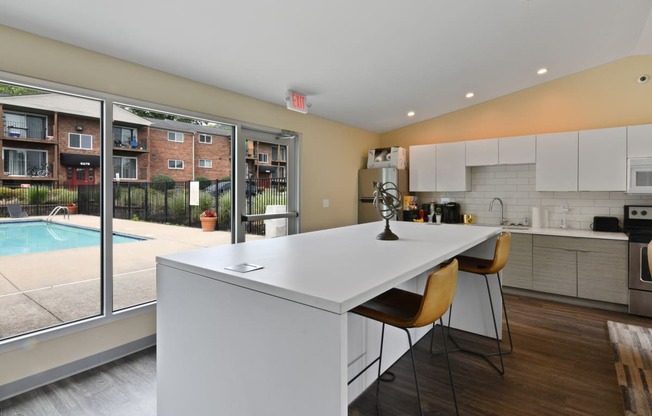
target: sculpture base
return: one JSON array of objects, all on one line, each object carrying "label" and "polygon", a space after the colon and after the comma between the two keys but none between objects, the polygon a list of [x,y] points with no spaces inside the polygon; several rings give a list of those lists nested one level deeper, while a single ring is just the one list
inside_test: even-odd
[{"label": "sculpture base", "polygon": [[377,235],[376,239],[381,240],[397,240],[400,238],[390,230],[389,224],[389,220],[386,220],[386,224],[385,228],[383,232]]}]

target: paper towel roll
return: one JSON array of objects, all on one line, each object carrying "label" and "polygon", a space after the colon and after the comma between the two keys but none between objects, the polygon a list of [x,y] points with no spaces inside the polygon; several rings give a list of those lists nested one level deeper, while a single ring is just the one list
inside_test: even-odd
[{"label": "paper towel roll", "polygon": [[542,228],[542,216],[541,209],[538,207],[532,207],[532,218],[531,225],[532,223],[532,228]]},{"label": "paper towel roll", "polygon": [[542,209],[541,210],[541,228],[549,228],[549,213],[548,209],[544,208]]}]

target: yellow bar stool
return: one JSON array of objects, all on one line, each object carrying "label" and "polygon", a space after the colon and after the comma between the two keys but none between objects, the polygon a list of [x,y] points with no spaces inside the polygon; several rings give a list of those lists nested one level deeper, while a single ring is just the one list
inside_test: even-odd
[{"label": "yellow bar stool", "polygon": [[[488,362],[502,375],[505,371],[503,359],[503,355],[510,354],[513,350],[512,339],[500,276],[500,272],[504,267],[508,261],[511,239],[511,233],[503,233],[497,238],[495,250],[493,259],[484,259],[462,256],[458,256],[459,266],[459,270],[483,276],[485,281],[492,315],[496,341],[498,351],[491,353],[484,353],[462,348],[455,339],[451,337],[451,339],[455,345],[460,351],[480,355]],[[498,332],[496,318],[494,311],[489,280],[491,275],[496,276],[501,297],[509,341],[509,349],[504,352],[501,348],[501,341]],[[499,356],[500,366],[489,358],[496,355]],[[450,338],[450,324],[452,312],[452,305],[451,307],[448,322]]]},{"label": "yellow bar stool", "polygon": [[431,273],[428,277],[423,295],[396,288],[390,290],[353,309],[352,312],[382,323],[380,353],[378,357],[368,365],[347,384],[350,384],[374,364],[378,361],[378,377],[376,381],[376,396],[378,396],[382,359],[385,325],[390,325],[404,330],[408,337],[420,414],[423,415],[412,341],[408,328],[416,328],[430,325],[439,320],[443,340],[456,415],[458,414],[457,404],[452,374],[441,317],[450,308],[455,292],[457,282],[458,262],[455,260]]}]

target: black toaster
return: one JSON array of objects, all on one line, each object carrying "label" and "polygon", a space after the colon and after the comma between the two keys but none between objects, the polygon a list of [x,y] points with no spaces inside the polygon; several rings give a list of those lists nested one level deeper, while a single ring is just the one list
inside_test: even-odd
[{"label": "black toaster", "polygon": [[619,225],[618,218],[614,217],[595,216],[593,221],[592,228],[593,231],[618,232],[622,230]]}]

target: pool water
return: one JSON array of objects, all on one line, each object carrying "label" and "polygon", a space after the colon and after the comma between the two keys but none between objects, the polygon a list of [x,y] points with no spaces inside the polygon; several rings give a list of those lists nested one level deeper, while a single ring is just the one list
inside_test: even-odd
[{"label": "pool water", "polygon": [[[14,222],[0,223],[0,256],[7,256],[85,247],[96,246],[100,245],[100,231],[59,224],[48,223],[41,221],[28,221],[26,222]],[[143,239],[113,233],[113,243],[118,244],[139,241]]]}]

